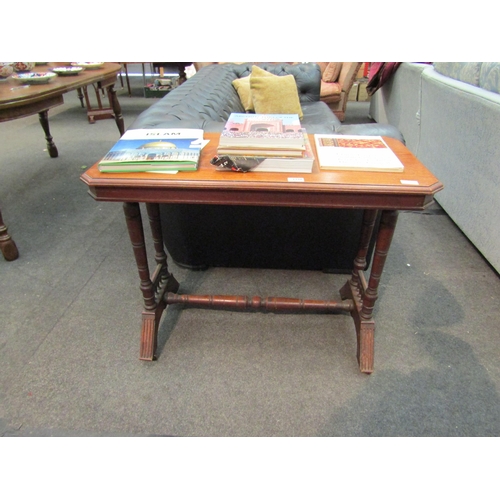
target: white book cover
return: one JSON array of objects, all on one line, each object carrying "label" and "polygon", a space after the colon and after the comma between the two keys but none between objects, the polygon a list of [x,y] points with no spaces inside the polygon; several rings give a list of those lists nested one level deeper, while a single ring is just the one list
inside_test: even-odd
[{"label": "white book cover", "polygon": [[315,142],[319,164],[321,169],[330,170],[354,170],[369,171],[392,172],[403,172],[404,166],[395,154],[386,143],[381,136],[367,136],[347,135],[325,134],[315,134]]}]

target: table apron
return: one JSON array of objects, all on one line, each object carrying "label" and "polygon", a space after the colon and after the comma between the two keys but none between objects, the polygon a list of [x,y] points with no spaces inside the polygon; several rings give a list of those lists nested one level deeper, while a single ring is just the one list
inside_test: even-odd
[{"label": "table apron", "polygon": [[89,194],[97,201],[133,202],[172,204],[202,204],[225,205],[265,206],[296,207],[336,208],[369,209],[410,210],[422,211],[433,202],[433,195],[418,193],[413,195],[392,193],[383,194],[379,193],[345,193],[339,192],[331,193],[321,192],[303,193],[295,191],[257,192],[238,191],[224,192],[219,190],[165,189],[144,188],[139,191],[136,187],[121,187],[89,186]]},{"label": "table apron", "polygon": [[27,117],[32,115],[55,107],[64,103],[63,95],[61,94],[47,98],[42,99],[44,100],[23,103],[22,105],[17,105],[17,107],[6,108],[0,109],[0,122],[8,121],[19,118]]}]

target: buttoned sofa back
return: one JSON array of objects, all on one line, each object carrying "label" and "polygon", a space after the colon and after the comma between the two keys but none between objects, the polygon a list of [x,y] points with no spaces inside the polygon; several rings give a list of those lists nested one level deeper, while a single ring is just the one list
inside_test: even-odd
[{"label": "buttoned sofa back", "polygon": [[[216,64],[203,67],[184,83],[146,110],[135,121],[130,128],[167,128],[171,127],[200,128],[208,132],[220,132],[232,112],[246,113],[232,82],[236,79],[251,75],[252,63],[236,64],[226,64]],[[304,116],[301,120],[302,125],[311,133],[332,133],[342,124],[325,104],[320,101],[321,70],[316,63],[294,64],[273,64],[259,63],[258,66],[271,73],[278,76],[292,75],[296,81],[299,98]]]},{"label": "buttoned sofa back", "polygon": [[[164,204],[160,206],[163,232],[168,252],[176,263],[189,268],[220,267],[248,267],[322,270],[346,272],[351,269],[357,250],[363,212],[355,209],[333,210],[306,207],[300,208],[208,205]],[[232,112],[245,112],[237,92],[231,83],[236,79],[250,75],[254,63],[206,65],[185,82],[139,115],[130,128],[200,128],[207,132],[220,132]],[[277,76],[294,75],[303,114],[301,123],[309,133],[329,133],[387,135],[403,140],[396,128],[372,123],[364,124],[342,125],[328,105],[320,100],[321,70],[316,63],[294,64],[277,64],[257,63],[260,67]]]}]

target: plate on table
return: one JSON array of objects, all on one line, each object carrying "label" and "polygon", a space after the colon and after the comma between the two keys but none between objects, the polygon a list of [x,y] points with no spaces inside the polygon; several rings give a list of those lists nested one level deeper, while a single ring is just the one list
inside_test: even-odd
[{"label": "plate on table", "polygon": [[75,66],[81,67],[85,69],[96,69],[101,68],[104,64],[104,62],[75,62],[70,65]]},{"label": "plate on table", "polygon": [[84,68],[80,66],[60,66],[62,67],[58,67],[52,68],[52,72],[56,73],[57,75],[64,76],[78,75]]},{"label": "plate on table", "polygon": [[27,72],[25,73],[20,73],[12,76],[12,78],[20,81],[24,83],[35,84],[42,84],[47,83],[53,78],[57,76],[56,73],[50,72]]}]

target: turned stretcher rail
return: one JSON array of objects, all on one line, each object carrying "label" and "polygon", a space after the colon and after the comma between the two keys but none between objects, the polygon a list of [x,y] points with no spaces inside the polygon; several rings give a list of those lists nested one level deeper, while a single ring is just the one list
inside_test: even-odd
[{"label": "turned stretcher rail", "polygon": [[253,309],[261,309],[274,312],[287,311],[321,312],[328,313],[351,312],[355,306],[351,300],[337,301],[327,301],[304,299],[277,297],[269,297],[263,298],[256,296],[250,297],[246,296],[224,295],[197,295],[168,293],[165,298],[166,304],[182,304],[195,307],[216,308],[229,308],[242,310]]}]

